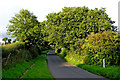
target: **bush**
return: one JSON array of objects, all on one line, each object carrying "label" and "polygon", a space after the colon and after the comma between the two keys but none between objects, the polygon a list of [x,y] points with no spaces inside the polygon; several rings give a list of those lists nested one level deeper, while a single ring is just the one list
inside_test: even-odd
[{"label": "bush", "polygon": [[14,54],[11,54],[7,62],[7,58],[2,60],[2,68],[4,69],[5,68],[9,68],[14,66],[19,63],[24,63],[22,62],[29,61],[30,60],[32,56],[30,55],[30,51],[29,51],[25,49],[21,49],[23,50],[19,50],[18,53]]},{"label": "bush", "polygon": [[68,50],[65,48],[64,47],[60,54],[64,57],[67,55]]},{"label": "bush", "polygon": [[120,40],[118,34],[114,33],[116,32],[110,31],[104,31],[103,33],[101,32],[96,34],[92,33],[91,33],[85,41],[85,43],[81,46],[83,53],[87,55],[85,59],[85,62],[88,64],[102,64],[102,60],[104,59],[106,60],[106,64],[111,65],[119,65],[120,63],[120,51],[119,53],[120,47]]},{"label": "bush", "polygon": [[31,47],[29,50],[32,57],[32,58],[36,58],[39,54],[38,52],[40,51],[35,47]]},{"label": "bush", "polygon": [[23,49],[24,47],[24,42],[17,42],[15,43],[7,44],[2,46],[2,57],[5,58],[11,53],[12,54],[18,53],[16,51],[20,49]]},{"label": "bush", "polygon": [[61,52],[61,48],[55,48],[55,53],[60,53]]},{"label": "bush", "polygon": [[31,47],[31,48],[27,50],[28,49],[25,49],[24,45],[26,45],[22,42],[17,42],[15,43],[9,44],[2,46],[2,52],[3,50],[2,54],[3,58],[2,56],[3,60],[2,59],[3,68],[8,68],[14,66],[18,63],[21,63],[25,61],[30,61],[30,59],[37,57],[39,53],[38,54],[38,49],[34,47]]}]

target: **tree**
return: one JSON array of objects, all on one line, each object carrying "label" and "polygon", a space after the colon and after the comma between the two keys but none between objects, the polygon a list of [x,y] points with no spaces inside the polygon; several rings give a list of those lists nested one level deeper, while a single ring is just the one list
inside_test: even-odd
[{"label": "tree", "polygon": [[[119,53],[120,47],[120,37],[119,39],[120,35],[118,34],[117,34],[111,30],[109,30],[102,32],[101,34],[101,32],[94,34],[95,33],[91,33],[85,41],[83,45],[79,45],[81,42],[78,44],[78,48],[79,46],[78,50],[80,48],[82,49],[78,51],[82,53],[81,54],[83,54],[87,56],[85,57],[84,58],[85,63],[90,64],[97,64],[102,65],[103,61],[101,60],[105,59],[106,61],[106,66],[107,64],[110,65],[117,65],[115,64],[119,65],[120,63],[120,51]],[[83,55],[79,55],[81,56]]]},{"label": "tree", "polygon": [[16,39],[14,39],[13,42],[14,44],[16,41]]},{"label": "tree", "polygon": [[11,43],[11,39],[8,39],[8,43]]},{"label": "tree", "polygon": [[5,37],[1,40],[5,42],[6,45],[8,43],[6,41],[9,39],[6,37]]},{"label": "tree", "polygon": [[98,33],[99,31],[103,31],[111,29],[112,26],[113,28],[113,25],[111,25],[115,22],[110,19],[112,18],[109,18],[106,12],[105,8],[99,9],[99,11],[96,7],[93,11],[93,9],[89,9],[88,7],[67,7],[63,8],[61,12],[55,13],[51,13],[46,16],[47,18],[47,26],[46,28],[48,36],[47,38],[51,45],[55,45],[57,47],[62,48],[60,47],[70,48],[70,46],[75,44],[78,41],[83,38],[86,38],[88,34],[92,33],[90,32]]},{"label": "tree", "polygon": [[9,35],[10,35],[11,33],[12,37],[17,37],[15,38],[19,41],[27,42],[25,43],[29,46],[34,45],[36,44],[34,43],[36,39],[35,40],[36,36],[35,38],[35,33],[33,33],[37,30],[36,29],[40,30],[38,29],[39,27],[39,23],[36,16],[31,13],[27,10],[22,9],[22,11],[21,9],[18,15],[17,13],[14,17],[13,16],[11,20],[9,20],[10,23],[7,28],[9,29],[7,30]]}]

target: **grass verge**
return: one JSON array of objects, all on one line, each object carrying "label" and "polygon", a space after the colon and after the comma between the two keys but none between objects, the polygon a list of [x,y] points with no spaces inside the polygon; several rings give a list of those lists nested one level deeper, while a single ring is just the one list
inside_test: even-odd
[{"label": "grass verge", "polygon": [[36,78],[48,78],[50,80],[50,79],[53,80],[54,78],[49,71],[47,65],[46,59],[46,55],[44,54],[39,56],[38,55],[36,62],[35,62],[33,67],[22,77],[25,78],[33,78],[31,79]]},{"label": "grass verge", "polygon": [[112,80],[120,80],[120,66],[116,66],[114,65],[112,66],[106,65],[106,68],[103,68],[102,65],[90,65],[82,64],[79,62],[75,60],[65,57],[60,54],[56,54],[66,61],[81,68],[93,73],[98,75],[103,76]]},{"label": "grass verge", "polygon": [[5,78],[20,78],[18,77],[22,76],[22,74],[27,70],[25,69],[30,68],[28,67],[34,63],[36,59],[34,59],[29,62],[25,62],[21,64],[18,64],[14,67],[7,69],[3,69],[2,72],[2,76],[3,80]]},{"label": "grass verge", "polygon": [[24,78],[34,78],[32,79],[37,78],[49,78],[53,80],[54,79],[50,72],[49,71],[47,65],[46,59],[46,55],[44,53],[43,55],[39,55],[37,58],[33,59],[29,62],[25,62],[21,64],[18,64],[14,67],[7,69],[3,69],[2,72],[2,78],[6,80],[7,79],[19,79],[28,68],[34,63],[34,66],[30,69],[29,70],[23,77]]}]

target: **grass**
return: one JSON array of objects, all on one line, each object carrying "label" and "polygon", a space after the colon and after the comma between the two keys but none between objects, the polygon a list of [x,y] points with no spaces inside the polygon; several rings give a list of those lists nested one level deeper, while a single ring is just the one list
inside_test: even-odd
[{"label": "grass", "polygon": [[7,65],[6,62],[7,59],[3,59],[2,62],[2,68],[4,69],[11,68],[15,66],[19,63],[20,64],[26,61],[30,61],[32,59],[30,51],[26,49],[20,49],[22,50],[18,50],[20,51],[16,53],[18,54],[11,54],[7,62]]},{"label": "grass", "polygon": [[18,77],[22,76],[22,74],[27,70],[25,69],[29,68],[30,64],[31,66],[33,62],[34,63],[36,59],[33,59],[35,60],[31,60],[30,62],[25,62],[21,64],[18,64],[14,67],[7,69],[3,69],[2,72],[2,78],[20,78]]},{"label": "grass", "polygon": [[34,66],[22,77],[25,78],[49,78],[54,79],[50,72],[49,71],[47,65],[46,59],[46,55],[44,53],[43,55],[39,55],[37,58],[33,59],[29,62],[25,62],[21,64],[18,64],[14,67],[7,69],[3,69],[2,72],[2,78],[5,79],[11,79],[15,78],[16,79],[20,78],[27,69],[34,63]]},{"label": "grass", "polygon": [[65,57],[64,58],[61,54],[57,54],[66,61],[81,68],[93,73],[98,75],[103,76],[112,80],[117,80],[115,79],[120,80],[120,66],[116,66],[114,65],[112,66],[106,65],[106,68],[103,68],[102,65],[89,65],[83,64],[75,60]]},{"label": "grass", "polygon": [[38,57],[37,58],[36,62],[35,62],[33,67],[22,77],[24,78],[48,78],[53,80],[54,79],[50,72],[49,71],[47,65],[46,59],[46,55],[44,54]]}]

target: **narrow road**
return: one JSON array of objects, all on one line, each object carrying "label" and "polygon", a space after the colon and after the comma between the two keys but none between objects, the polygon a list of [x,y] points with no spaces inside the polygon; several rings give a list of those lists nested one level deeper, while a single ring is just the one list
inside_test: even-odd
[{"label": "narrow road", "polygon": [[77,67],[65,61],[58,56],[54,53],[54,50],[47,53],[47,55],[48,67],[50,71],[54,77],[55,78],[57,79],[55,80],[65,80],[63,79],[68,80],[83,80],[81,79],[86,80],[109,80],[104,78],[104,77],[93,74],[87,71]]}]

